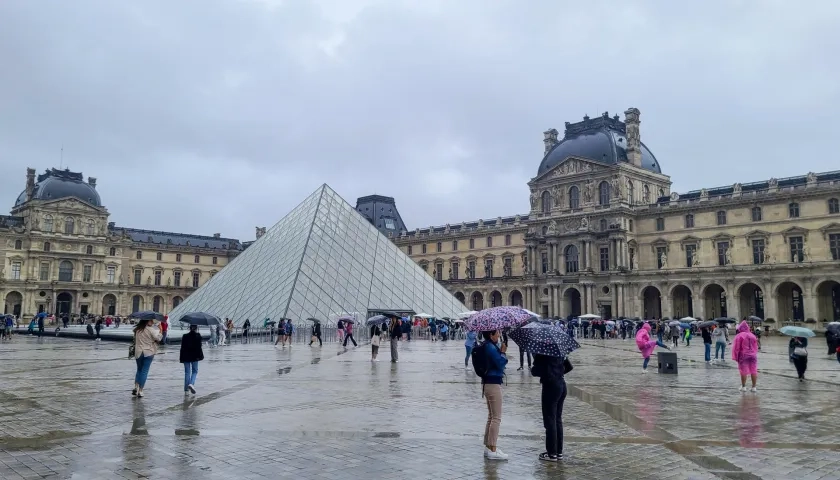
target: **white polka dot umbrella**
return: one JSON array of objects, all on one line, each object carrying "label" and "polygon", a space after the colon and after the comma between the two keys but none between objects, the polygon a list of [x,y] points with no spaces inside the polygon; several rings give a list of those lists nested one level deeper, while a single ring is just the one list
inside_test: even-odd
[{"label": "white polka dot umbrella", "polygon": [[509,337],[515,341],[520,348],[530,353],[554,357],[565,357],[572,352],[581,347],[577,342],[567,334],[565,329],[560,327],[538,323],[530,323],[519,328],[514,329],[509,333]]}]

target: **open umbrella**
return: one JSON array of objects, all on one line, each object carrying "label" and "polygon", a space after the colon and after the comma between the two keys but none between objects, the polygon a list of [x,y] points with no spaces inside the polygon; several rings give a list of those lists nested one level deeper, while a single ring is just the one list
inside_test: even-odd
[{"label": "open umbrella", "polygon": [[439,323],[451,324],[451,322],[449,319],[441,318],[437,318],[433,320],[436,324]]},{"label": "open umbrella", "polygon": [[792,326],[785,326],[779,330],[781,334],[796,337],[815,337],[816,335],[813,331],[809,329],[804,327]]},{"label": "open umbrella", "polygon": [[389,322],[390,318],[384,315],[377,315],[375,316],[370,318],[366,321],[366,325],[369,326],[377,325]]},{"label": "open umbrella", "polygon": [[679,323],[679,326],[684,329],[690,329],[691,327],[692,326],[688,323],[683,322]]},{"label": "open umbrella", "polygon": [[466,322],[462,319],[457,319],[453,321],[455,322],[453,323],[459,324],[463,324]]},{"label": "open umbrella", "polygon": [[690,323],[696,321],[697,319],[693,317],[688,316],[680,319],[681,323],[682,322]]},{"label": "open umbrella", "polygon": [[540,317],[542,316],[538,314],[527,309],[522,308],[527,312],[527,313],[535,317]]},{"label": "open umbrella", "polygon": [[718,317],[720,318],[715,318],[714,321],[720,324],[733,324],[737,323],[735,319],[723,317]]},{"label": "open umbrella", "polygon": [[151,320],[164,321],[164,315],[154,311],[139,311],[131,314],[128,318],[134,318],[140,320]]},{"label": "open umbrella", "polygon": [[515,327],[526,323],[534,318],[533,314],[520,307],[506,306],[502,306],[485,309],[469,317],[465,322],[467,329],[474,331],[492,331],[499,330],[510,327]]},{"label": "open umbrella", "polygon": [[827,324],[826,329],[827,331],[836,332],[840,332],[840,322],[831,322]]},{"label": "open umbrella", "polygon": [[467,312],[462,312],[457,314],[459,318],[467,318],[479,312],[475,311],[465,311]]},{"label": "open umbrella", "polygon": [[679,326],[680,324],[680,322],[676,320],[672,321],[667,324],[672,327],[675,326]]},{"label": "open umbrella", "polygon": [[420,313],[413,316],[418,317],[426,319],[433,318],[433,315],[428,314],[424,313]]},{"label": "open umbrella", "polygon": [[749,316],[747,319],[751,322],[763,322],[763,319],[757,316]]},{"label": "open umbrella", "polygon": [[551,325],[546,325],[539,323],[530,323],[519,328],[515,328],[509,333],[509,337],[515,341],[524,351],[536,354],[563,358],[581,346],[576,341],[567,334],[566,329]]},{"label": "open umbrella", "polygon": [[[45,312],[40,312],[34,317],[37,318],[43,318],[47,317],[48,314]],[[13,315],[9,315],[7,316],[11,316]]]},{"label": "open umbrella", "polygon": [[344,316],[340,316],[337,320],[353,322],[355,323],[355,318],[354,316],[346,315],[342,315]]},{"label": "open umbrella", "polygon": [[217,317],[213,315],[207,313],[201,312],[190,312],[183,315],[179,320],[184,323],[188,323],[191,325],[204,325],[208,326],[213,325],[218,325],[222,324],[221,320]]},{"label": "open umbrella", "polygon": [[711,321],[706,321],[699,323],[698,327],[701,328],[709,328],[709,327],[717,325],[717,322],[710,320]]},{"label": "open umbrella", "polygon": [[317,323],[321,323],[321,320],[314,318],[311,317],[306,319],[307,321],[311,321]]},{"label": "open umbrella", "polygon": [[581,315],[577,318],[589,320],[594,319],[600,319],[601,317],[600,315],[590,314],[583,314],[585,315]]},{"label": "open umbrella", "polygon": [[605,322],[607,323],[605,324],[610,325],[615,325],[615,321],[609,320]]}]

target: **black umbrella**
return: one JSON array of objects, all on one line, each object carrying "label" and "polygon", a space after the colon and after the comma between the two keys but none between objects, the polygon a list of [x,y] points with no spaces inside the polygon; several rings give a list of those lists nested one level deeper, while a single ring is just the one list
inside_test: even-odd
[{"label": "black umbrella", "polygon": [[574,339],[570,337],[564,328],[551,325],[545,325],[538,323],[530,323],[521,327],[513,329],[509,334],[510,338],[514,340],[521,348],[527,352],[543,355],[563,358],[581,346]]},{"label": "black umbrella", "polygon": [[384,315],[377,315],[368,319],[367,318],[366,324],[367,326],[378,325],[386,323],[389,321],[389,318]]},{"label": "black umbrella", "polygon": [[311,321],[317,323],[321,323],[321,320],[314,318],[311,317],[306,319],[307,321]]},{"label": "black umbrella", "polygon": [[221,320],[217,317],[213,315],[207,313],[201,312],[190,312],[181,317],[179,321],[193,325],[203,325],[208,326],[222,324]]},{"label": "black umbrella", "polygon": [[718,324],[718,322],[711,320],[710,321],[706,321],[699,323],[698,327],[701,328],[708,328],[712,326],[714,326]]},{"label": "black umbrella", "polygon": [[826,330],[832,332],[836,333],[840,333],[840,322],[831,322],[826,326]]},{"label": "black umbrella", "polygon": [[140,320],[151,320],[164,321],[164,315],[154,311],[139,311],[131,314],[128,318],[134,318]]},{"label": "black umbrella", "polygon": [[737,323],[735,319],[723,317],[718,317],[720,318],[715,318],[713,321],[717,323],[724,324],[733,324]]}]

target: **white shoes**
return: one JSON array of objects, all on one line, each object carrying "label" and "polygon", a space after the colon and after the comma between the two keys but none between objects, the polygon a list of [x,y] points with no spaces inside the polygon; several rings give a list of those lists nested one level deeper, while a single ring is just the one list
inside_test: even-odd
[{"label": "white shoes", "polygon": [[755,393],[757,392],[757,388],[756,387],[752,387],[750,390],[750,392]]},{"label": "white shoes", "polygon": [[646,374],[647,373],[647,369],[645,368],[642,369],[642,374]]},{"label": "white shoes", "polygon": [[495,452],[492,451],[485,447],[484,457],[489,460],[496,460],[501,461],[508,460],[508,455],[503,453],[502,451],[497,448]]},{"label": "white shoes", "polygon": [[739,392],[745,392],[747,391],[747,387],[743,386],[742,385],[739,389]]},{"label": "white shoes", "polygon": [[189,384],[187,388],[191,394],[195,394],[196,392],[196,391],[193,385]]}]

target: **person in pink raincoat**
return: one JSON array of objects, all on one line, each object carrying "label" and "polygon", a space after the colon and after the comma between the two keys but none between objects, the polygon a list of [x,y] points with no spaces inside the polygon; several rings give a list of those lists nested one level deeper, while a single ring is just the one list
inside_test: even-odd
[{"label": "person in pink raincoat", "polygon": [[751,392],[756,392],[757,374],[758,376],[757,366],[758,344],[757,338],[750,330],[750,328],[746,321],[742,321],[737,328],[737,334],[734,339],[732,349],[732,359],[737,362],[741,380],[741,386],[739,390],[744,393],[747,389],[746,384],[746,378],[749,374],[751,378],[752,384]]},{"label": "person in pink raincoat", "polygon": [[644,359],[642,373],[647,373],[647,367],[651,356],[656,346],[659,346],[669,350],[671,349],[659,340],[652,340],[650,336],[651,327],[649,323],[645,323],[636,335],[636,343]]}]

